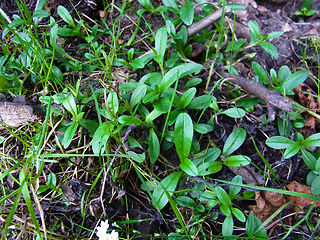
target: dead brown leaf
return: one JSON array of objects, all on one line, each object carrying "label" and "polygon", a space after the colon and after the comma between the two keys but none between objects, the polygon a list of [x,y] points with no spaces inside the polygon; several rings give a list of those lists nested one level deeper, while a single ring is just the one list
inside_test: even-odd
[{"label": "dead brown leaf", "polygon": [[[264,191],[256,192],[256,205],[252,206],[248,206],[253,210],[255,216],[259,218],[263,222],[282,206],[289,201],[293,202],[287,206],[284,211],[284,214],[288,214],[293,213],[300,209],[302,209],[310,205],[313,201],[312,199],[304,198],[303,197],[289,196],[282,194],[274,192]],[[294,192],[299,192],[308,194],[312,194],[311,193],[310,187],[299,183],[295,181],[293,181],[284,188]],[[320,207],[320,201],[316,202],[315,207]],[[289,218],[288,221],[292,221]]]},{"label": "dead brown leaf", "polygon": [[287,202],[287,201],[286,197],[282,194],[277,193],[273,192],[268,192],[262,191],[260,192],[256,192],[256,204],[255,206],[251,206],[255,216],[259,218],[262,222],[266,220],[269,217],[281,206],[285,203]]},{"label": "dead brown leaf", "polygon": [[[303,106],[317,113],[319,113],[320,105],[319,99],[315,98],[316,94],[311,87],[303,83],[303,84],[299,85],[295,90],[297,101]],[[318,119],[311,114],[306,112],[305,117],[306,122],[301,132],[303,133],[307,136],[309,136],[316,133],[317,132],[316,127],[319,122],[319,119]]]},{"label": "dead brown leaf", "polygon": [[[305,207],[310,205],[313,201],[312,199],[304,198],[303,197],[289,196],[289,198],[294,204],[295,205],[294,210],[301,209],[305,208]],[[311,187],[299,183],[295,181],[294,181],[287,185],[287,189],[294,192],[299,192],[309,194],[311,194]],[[320,202],[318,200],[315,205],[315,207],[319,207],[320,206]]]}]

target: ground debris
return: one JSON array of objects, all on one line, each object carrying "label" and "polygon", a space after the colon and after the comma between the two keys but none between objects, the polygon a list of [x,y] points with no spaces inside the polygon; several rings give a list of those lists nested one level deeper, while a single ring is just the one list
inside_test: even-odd
[{"label": "ground debris", "polygon": [[[252,206],[248,206],[253,210],[254,213],[262,222],[266,220],[275,212],[282,206],[287,202],[292,201],[286,208],[285,211],[286,214],[293,213],[300,209],[302,209],[310,205],[314,201],[311,199],[294,196],[290,196],[279,193],[266,191],[256,192],[256,205]],[[295,181],[293,181],[285,187],[286,189],[294,192],[298,192],[302,193],[311,194],[310,187],[299,183]],[[319,201],[315,203],[315,207],[319,207],[320,203]]]},{"label": "ground debris", "polygon": [[12,127],[18,127],[25,124],[27,122],[33,122],[35,121],[39,118],[34,114],[32,106],[26,104],[25,99],[24,101],[24,96],[19,96],[14,99],[13,102],[7,102],[3,94],[1,94],[0,99],[0,121],[2,122],[0,125],[0,130],[5,129],[4,124],[8,125]]}]

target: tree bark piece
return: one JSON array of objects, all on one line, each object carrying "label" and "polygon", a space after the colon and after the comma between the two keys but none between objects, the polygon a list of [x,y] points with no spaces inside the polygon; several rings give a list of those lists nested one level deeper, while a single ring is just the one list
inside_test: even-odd
[{"label": "tree bark piece", "polygon": [[259,83],[253,81],[241,76],[227,75],[229,74],[225,72],[221,74],[223,77],[228,79],[233,83],[240,86],[242,88],[251,94],[262,99],[267,105],[269,118],[269,121],[274,121],[275,119],[276,113],[276,109],[289,112],[290,111],[292,111],[292,104],[291,100],[281,95],[277,92],[269,89]]},{"label": "tree bark piece", "polygon": [[[194,35],[197,33],[198,33],[204,29],[209,26],[214,22],[221,18],[222,14],[222,7],[211,14],[197,22],[193,24],[189,27],[187,28],[188,34],[189,37]],[[229,12],[230,10],[230,8],[226,7],[225,9],[225,13]]]}]

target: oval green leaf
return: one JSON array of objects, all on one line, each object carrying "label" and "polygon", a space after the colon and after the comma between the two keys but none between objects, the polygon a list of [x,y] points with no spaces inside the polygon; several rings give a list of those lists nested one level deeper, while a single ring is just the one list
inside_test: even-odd
[{"label": "oval green leaf", "polygon": [[214,100],[214,97],[210,95],[202,95],[192,100],[189,105],[188,108],[193,109],[201,110],[202,109],[208,108],[213,100]]},{"label": "oval green leaf", "polygon": [[181,161],[182,163],[186,157],[187,158],[188,158],[191,148],[192,141],[193,135],[193,124],[190,116],[186,113],[181,113],[177,118],[174,128],[174,142],[176,149],[178,155]]},{"label": "oval green leaf", "polygon": [[196,166],[190,159],[186,158],[183,162],[181,162],[179,166],[180,166],[181,170],[182,170],[186,173],[191,176],[197,176],[198,174],[198,170]]},{"label": "oval green leaf", "polygon": [[292,90],[298,86],[305,81],[305,80],[308,76],[309,72],[308,70],[302,70],[294,73],[288,78],[283,82],[282,88],[284,91],[288,91]]},{"label": "oval green leaf", "polygon": [[257,45],[259,45],[268,53],[273,57],[276,58],[278,57],[278,52],[276,47],[272,44],[268,42],[261,42]]},{"label": "oval green leaf", "polygon": [[246,136],[246,131],[242,128],[238,128],[230,134],[227,139],[224,145],[222,153],[226,156],[230,155],[231,154],[235,151],[242,145],[245,140]]},{"label": "oval green leaf", "polygon": [[183,95],[180,100],[180,104],[182,108],[185,108],[192,100],[196,93],[196,88],[192,87],[193,88],[188,89]]},{"label": "oval green leaf", "polygon": [[67,23],[72,27],[74,28],[76,27],[71,15],[70,14],[68,10],[64,7],[60,5],[59,7],[58,5],[57,11],[60,17]]},{"label": "oval green leaf", "polygon": [[153,202],[154,206],[160,210],[167,204],[169,200],[168,196],[172,196],[173,192],[175,189],[181,176],[182,176],[183,172],[179,171],[171,174],[162,180],[156,188],[153,193],[153,197],[154,201]]},{"label": "oval green leaf", "polygon": [[155,163],[158,158],[158,157],[160,153],[160,146],[158,138],[153,128],[151,128],[149,134],[149,151],[148,151],[150,155],[150,159],[151,163]]},{"label": "oval green leaf", "polygon": [[194,16],[194,7],[193,2],[189,0],[189,1],[186,2],[186,4],[182,5],[179,12],[180,14],[181,20],[188,26],[190,26],[192,24]]},{"label": "oval green leaf", "polygon": [[231,210],[234,215],[239,221],[244,222],[246,221],[246,218],[242,211],[237,208],[231,208]]},{"label": "oval green leaf", "polygon": [[242,164],[242,166],[246,166],[246,165],[250,164],[251,160],[248,156],[242,155],[235,155],[228,157],[224,162],[225,165],[231,167],[240,167]]},{"label": "oval green leaf", "polygon": [[283,149],[287,148],[291,145],[295,143],[295,142],[285,137],[279,136],[273,136],[266,140],[266,145],[272,148],[277,149]]},{"label": "oval green leaf", "polygon": [[186,196],[180,196],[175,199],[175,200],[177,204],[183,207],[194,207],[196,204],[194,200],[190,197]]},{"label": "oval green leaf", "polygon": [[232,118],[240,118],[245,116],[245,111],[243,109],[239,108],[232,108],[228,109],[224,111],[221,112],[221,114],[224,114]]},{"label": "oval green leaf", "polygon": [[320,147],[320,133],[315,133],[317,134],[314,134],[310,136],[304,140],[303,140],[301,144],[305,146],[307,146]]},{"label": "oval green leaf", "polygon": [[226,191],[222,188],[223,187],[218,186],[214,188],[216,189],[215,190],[218,198],[221,203],[222,204],[226,206],[227,207],[231,207],[232,205],[231,199],[230,198]]},{"label": "oval green leaf", "polygon": [[134,91],[131,97],[131,106],[133,107],[142,101],[142,100],[146,93],[147,88],[145,84],[141,85],[137,88]]},{"label": "oval green leaf", "polygon": [[104,149],[110,136],[114,126],[114,124],[109,121],[107,122],[105,122],[100,125],[95,132],[92,141],[92,147],[94,154],[100,154],[104,153]]}]

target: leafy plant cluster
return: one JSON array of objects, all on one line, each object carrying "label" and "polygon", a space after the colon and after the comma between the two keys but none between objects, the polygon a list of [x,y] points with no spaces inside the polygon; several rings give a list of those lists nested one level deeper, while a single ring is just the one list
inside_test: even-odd
[{"label": "leafy plant cluster", "polygon": [[[212,32],[205,30],[194,37],[189,36],[187,26],[191,25],[195,19],[205,17],[196,15],[194,1],[188,0],[181,6],[174,0],[163,0],[160,7],[155,8],[149,0],[138,0],[142,8],[136,12],[132,7],[130,2],[124,2],[121,8],[116,5],[111,5],[123,16],[129,8],[137,14],[137,30],[123,47],[118,44],[121,35],[118,29],[119,18],[111,26],[103,19],[101,25],[88,26],[82,19],[76,22],[65,7],[59,5],[57,12],[64,23],[62,27],[59,23],[44,10],[45,0],[41,0],[32,14],[25,5],[17,2],[19,7],[24,14],[13,16],[14,21],[8,22],[5,17],[0,17],[0,21],[3,26],[2,39],[3,48],[0,59],[0,81],[2,92],[14,95],[25,93],[25,85],[29,80],[35,88],[40,85],[44,93],[39,99],[43,105],[47,106],[47,113],[44,126],[36,126],[37,138],[31,140],[37,147],[35,151],[30,151],[29,167],[33,169],[33,163],[39,174],[48,160],[52,161],[55,150],[51,155],[41,152],[41,145],[45,136],[49,136],[47,124],[49,120],[59,129],[54,141],[56,147],[69,152],[73,148],[80,148],[85,143],[94,157],[109,156],[112,144],[125,144],[120,140],[127,127],[134,125],[147,130],[148,140],[137,140],[131,136],[127,139],[130,150],[125,153],[126,160],[133,166],[153,204],[160,211],[169,203],[179,222],[181,231],[168,234],[169,239],[191,238],[199,229],[207,216],[214,220],[218,220],[218,211],[223,216],[222,229],[222,236],[233,236],[235,224],[242,222],[248,237],[267,238],[267,233],[261,221],[250,212],[247,217],[233,201],[240,199],[252,199],[254,193],[242,190],[242,176],[235,176],[230,183],[228,191],[220,186],[212,186],[204,184],[195,184],[193,189],[182,189],[182,182],[188,178],[201,178],[209,180],[224,167],[239,167],[252,164],[250,157],[237,153],[247,138],[246,130],[239,126],[227,137],[222,149],[210,144],[203,150],[201,139],[214,131],[217,115],[224,115],[236,119],[241,119],[251,112],[257,101],[247,100],[237,101],[238,106],[224,109],[213,94],[218,84],[214,85],[209,91],[202,91],[203,80],[198,76],[205,66],[201,63],[196,63],[187,58],[192,49],[190,39],[204,43],[203,36],[219,35],[208,43],[212,51],[206,53],[213,65],[223,65],[232,73],[238,74],[233,65],[241,60],[242,51],[259,45],[274,58],[278,56],[277,50],[268,40],[281,36],[283,32],[261,33],[258,23],[254,21],[248,23],[251,39],[247,45],[244,39],[235,39],[233,31],[229,40],[223,16]],[[285,149],[283,156],[287,160],[300,152],[305,163],[311,170],[307,178],[307,182],[313,194],[319,195],[320,168],[319,151],[315,155],[311,148],[320,146],[320,134],[315,134],[306,138],[298,132],[304,119],[294,117],[294,140],[287,138],[291,132],[288,126],[282,127],[286,122],[279,118],[279,131],[282,136],[275,136],[267,139],[266,144],[273,149]],[[263,67],[256,62],[251,63],[256,76],[254,80],[286,96],[294,95],[293,89],[305,81],[309,73],[307,69],[292,73],[288,66],[282,66],[278,72],[272,68],[268,74]],[[166,25],[155,32],[150,29],[147,39],[152,45],[152,52],[139,57],[134,46],[138,30],[145,31],[138,26],[143,22],[145,12],[162,16]],[[165,177],[151,177],[154,172],[147,167],[163,164],[160,160],[162,151],[176,152],[179,160],[179,170],[167,173]],[[64,82],[66,72],[80,72],[88,76],[99,71],[107,88],[94,89],[89,80],[84,88],[81,77],[74,79],[74,84]],[[39,224],[32,209],[28,187],[34,180],[25,167],[21,172],[19,181],[15,178],[24,196],[40,236]],[[138,73],[141,77],[134,81],[127,77],[126,82],[117,88],[112,87],[113,67],[125,67],[128,72]],[[45,184],[40,185],[35,191],[38,195],[51,190],[61,194],[56,175],[50,172]],[[70,39],[82,39],[79,48],[82,61],[71,55],[61,46]],[[193,210],[191,227],[187,226],[179,212],[181,208]],[[243,9],[241,5],[227,4],[223,1],[218,2],[223,9],[229,7],[235,11]],[[110,35],[113,39],[109,46],[100,42],[100,36]],[[216,7],[201,5],[205,16],[212,12]],[[95,117],[86,115],[87,107],[94,108]],[[119,171],[110,171],[114,180],[120,176]],[[84,128],[88,132],[89,140],[83,140]],[[204,120],[205,114],[211,114],[209,120]],[[123,164],[122,169],[129,168],[129,164]],[[292,111],[289,116],[297,115],[297,111]],[[47,25],[44,29],[41,21],[46,21]],[[1,174],[1,180],[10,173]],[[267,168],[274,173],[270,166],[266,164]],[[206,85],[212,84],[208,78]],[[7,198],[3,195],[1,203]],[[15,209],[11,212],[11,220]],[[170,17],[173,13],[175,18]]]}]

